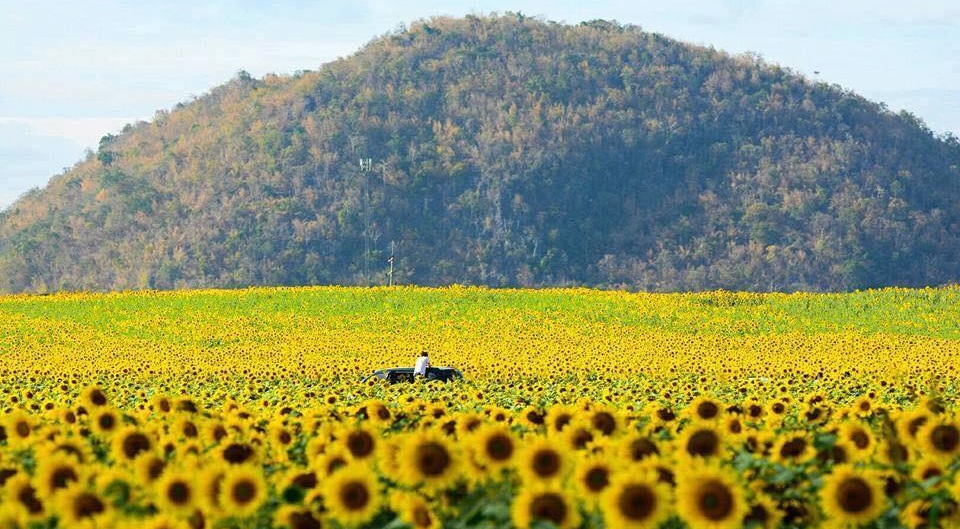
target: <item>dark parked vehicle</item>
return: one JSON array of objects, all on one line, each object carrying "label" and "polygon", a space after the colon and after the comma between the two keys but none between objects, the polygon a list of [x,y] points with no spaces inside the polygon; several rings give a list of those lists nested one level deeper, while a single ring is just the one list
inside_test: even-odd
[{"label": "dark parked vehicle", "polygon": [[[391,384],[401,382],[410,382],[414,381],[414,368],[410,367],[397,367],[379,370],[361,380],[364,382],[375,377],[383,380]],[[427,367],[425,378],[428,381],[436,380],[446,382],[464,379],[462,374],[458,369],[447,367]]]}]

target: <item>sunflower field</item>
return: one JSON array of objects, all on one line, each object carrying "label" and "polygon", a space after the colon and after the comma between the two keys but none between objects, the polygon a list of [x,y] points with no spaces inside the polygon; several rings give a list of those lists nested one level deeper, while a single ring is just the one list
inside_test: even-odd
[{"label": "sunflower field", "polygon": [[[453,286],[446,288],[352,288],[330,287],[0,297],[0,528],[507,528],[960,527],[960,421],[956,404],[960,361],[960,288],[892,289],[841,294],[753,294],[749,293],[647,294],[576,289],[497,290]],[[428,351],[433,364],[460,368],[464,381],[389,384],[366,376],[380,367],[411,366],[420,351]]]}]

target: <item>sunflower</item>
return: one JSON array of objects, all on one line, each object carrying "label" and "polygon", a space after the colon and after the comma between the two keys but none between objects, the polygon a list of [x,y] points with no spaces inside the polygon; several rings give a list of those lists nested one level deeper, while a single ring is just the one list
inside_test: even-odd
[{"label": "sunflower", "polygon": [[678,469],[676,493],[676,506],[678,514],[691,527],[710,529],[731,529],[740,527],[749,509],[743,493],[734,476],[727,471],[714,464],[707,464],[701,461],[694,461],[685,468]]},{"label": "sunflower", "polygon": [[643,529],[656,527],[670,516],[672,499],[669,487],[659,481],[654,473],[647,472],[631,472],[618,475],[603,492],[600,504],[608,527],[614,527],[628,529]]},{"label": "sunflower", "polygon": [[869,396],[863,395],[854,400],[850,407],[852,411],[857,417],[864,418],[870,417],[875,412],[875,405],[873,401]]},{"label": "sunflower", "polygon": [[521,529],[529,529],[536,521],[550,522],[555,526],[561,529],[566,529],[578,526],[580,522],[578,510],[575,502],[570,495],[556,484],[542,483],[526,484],[514,500],[512,508],[512,519],[515,525]]},{"label": "sunflower", "polygon": [[247,517],[255,513],[265,500],[267,493],[266,483],[261,471],[257,468],[250,465],[235,465],[226,469],[219,487],[219,504],[223,510],[232,516]]},{"label": "sunflower", "polygon": [[614,472],[614,462],[610,457],[602,454],[591,454],[579,460],[576,467],[573,480],[577,488],[589,502],[596,502],[609,485]]},{"label": "sunflower", "polygon": [[598,436],[594,434],[594,431],[584,419],[578,419],[567,425],[559,437],[565,440],[566,446],[572,450],[584,450],[591,446],[596,441]]},{"label": "sunflower", "polygon": [[258,452],[251,444],[242,442],[232,442],[220,446],[219,450],[219,459],[229,464],[235,464],[252,463],[256,461],[258,457]]},{"label": "sunflower", "polygon": [[461,413],[456,416],[456,432],[458,436],[463,437],[469,436],[479,428],[485,424],[484,416],[477,413]]},{"label": "sunflower", "polygon": [[165,460],[154,453],[149,453],[137,458],[134,464],[134,472],[141,483],[150,484],[154,483],[162,474],[166,466]]},{"label": "sunflower", "polygon": [[956,421],[942,416],[936,418],[926,422],[917,433],[917,439],[924,454],[950,461],[960,455],[960,427]]},{"label": "sunflower", "polygon": [[154,486],[158,506],[166,512],[186,514],[190,513],[197,505],[199,493],[197,486],[191,478],[182,470],[175,471],[171,470],[163,474]]},{"label": "sunflower", "polygon": [[412,486],[423,484],[430,488],[442,488],[454,482],[458,477],[459,454],[445,437],[434,432],[425,431],[406,435],[402,441],[398,440],[399,448],[397,453],[398,461],[398,470],[402,481]]},{"label": "sunflower", "polygon": [[79,399],[80,404],[89,410],[91,410],[108,405],[108,400],[105,393],[102,388],[96,385],[92,385],[85,388],[81,393]]},{"label": "sunflower", "polygon": [[112,440],[113,456],[116,461],[133,461],[139,456],[150,452],[153,448],[154,444],[150,435],[133,426],[128,426],[120,429]]},{"label": "sunflower", "polygon": [[603,407],[599,407],[592,409],[589,413],[589,423],[593,430],[598,432],[604,436],[610,436],[617,435],[621,427],[622,420],[614,409]]},{"label": "sunflower", "polygon": [[351,461],[351,457],[348,451],[344,448],[340,446],[330,446],[326,452],[315,458],[311,463],[311,467],[317,471],[322,476],[329,476],[345,466]]},{"label": "sunflower", "polygon": [[3,426],[6,433],[6,440],[8,445],[15,449],[26,447],[33,442],[36,428],[34,419],[29,415],[23,411],[18,409],[6,416],[3,421]]},{"label": "sunflower", "polygon": [[365,426],[354,426],[341,431],[337,435],[353,460],[365,460],[373,458],[377,450],[377,436],[372,429]]},{"label": "sunflower", "polygon": [[546,419],[546,414],[540,407],[532,406],[528,406],[521,411],[519,415],[521,423],[528,428],[535,430],[539,429],[544,426]]},{"label": "sunflower", "polygon": [[772,529],[780,526],[780,523],[783,518],[783,513],[774,501],[761,493],[750,502],[749,509],[744,519],[744,526],[749,528]]},{"label": "sunflower", "polygon": [[74,485],[69,487],[57,497],[57,512],[64,527],[107,527],[112,526],[112,515],[110,503],[93,492],[79,485]]},{"label": "sunflower", "polygon": [[323,483],[323,498],[331,516],[339,522],[346,525],[360,525],[368,522],[380,511],[381,499],[377,486],[377,480],[376,475],[368,465],[363,463],[352,463],[334,474]]},{"label": "sunflower", "polygon": [[75,459],[63,454],[55,454],[41,459],[37,465],[34,480],[35,485],[43,497],[50,497],[74,484],[79,482],[81,477],[81,467]]},{"label": "sunflower", "polygon": [[916,441],[919,430],[929,421],[934,420],[934,414],[925,408],[919,407],[912,410],[903,412],[897,417],[896,422],[897,435],[901,441],[905,442]]},{"label": "sunflower", "polygon": [[319,519],[308,509],[301,506],[293,505],[287,505],[279,507],[273,517],[274,526],[285,529],[322,529],[322,525]]},{"label": "sunflower", "polygon": [[721,403],[717,400],[708,396],[700,396],[693,400],[684,410],[683,414],[691,419],[695,421],[710,421],[719,418],[723,413],[723,408]]},{"label": "sunflower", "polygon": [[945,478],[948,472],[942,459],[929,456],[926,456],[916,462],[911,472],[911,476],[915,481],[919,482],[926,488],[937,488]]},{"label": "sunflower", "polygon": [[29,521],[35,521],[41,519],[45,516],[45,511],[44,504],[38,496],[37,491],[34,487],[29,477],[25,473],[21,472],[9,478],[4,485],[5,501],[11,504],[15,504],[20,512],[24,514],[25,518]]},{"label": "sunflower", "polygon": [[785,434],[780,437],[775,444],[772,451],[772,455],[774,460],[783,464],[801,464],[806,462],[815,457],[816,452],[808,434],[800,432],[792,432],[794,433]]},{"label": "sunflower", "polygon": [[646,458],[652,456],[660,455],[660,451],[655,440],[649,436],[637,433],[621,438],[619,452],[622,457],[631,462],[640,462]]},{"label": "sunflower", "polygon": [[826,517],[840,526],[860,526],[869,523],[880,516],[884,509],[885,497],[883,491],[883,485],[875,475],[855,469],[852,465],[839,465],[834,467],[831,473],[824,478],[824,485],[820,492],[821,506]]},{"label": "sunflower", "polygon": [[518,470],[524,481],[549,481],[560,480],[564,478],[569,466],[569,458],[566,453],[560,449],[558,445],[545,438],[537,437],[527,443],[521,451],[518,463]]},{"label": "sunflower", "polygon": [[488,425],[478,430],[471,438],[472,452],[479,464],[493,470],[497,470],[511,465],[514,461],[518,448],[518,442],[507,427],[500,425]]},{"label": "sunflower", "polygon": [[547,410],[545,421],[548,427],[549,433],[561,433],[566,427],[575,417],[575,410],[569,406],[561,404],[555,404]]},{"label": "sunflower", "polygon": [[66,439],[58,440],[51,444],[46,444],[39,448],[44,456],[49,455],[63,454],[71,457],[82,465],[94,459],[87,443],[81,442],[79,438],[68,438]]},{"label": "sunflower", "polygon": [[223,482],[226,475],[226,470],[231,467],[223,462],[218,462],[210,466],[203,469],[198,476],[198,484],[197,488],[198,502],[208,513],[215,514],[219,514],[223,512],[223,506],[221,503],[221,492],[223,489]]},{"label": "sunflower", "polygon": [[858,421],[846,421],[841,424],[838,432],[839,438],[849,441],[853,448],[859,453],[863,455],[868,455],[876,449],[876,441],[874,436],[868,427]]},{"label": "sunflower", "polygon": [[117,410],[109,406],[103,406],[92,411],[90,417],[90,423],[93,430],[100,435],[109,437],[119,429],[121,418]]},{"label": "sunflower", "polygon": [[687,424],[675,441],[676,452],[683,457],[693,457],[710,458],[719,457],[724,454],[725,439],[722,427],[715,423],[702,421]]},{"label": "sunflower", "polygon": [[196,423],[194,417],[191,415],[180,413],[178,412],[172,426],[171,434],[178,438],[182,438],[190,440],[200,438],[200,429]]},{"label": "sunflower", "polygon": [[396,512],[400,520],[413,527],[413,529],[437,529],[441,526],[441,522],[438,516],[431,508],[427,500],[421,496],[413,493],[407,493],[398,491],[391,494],[390,499],[390,508]]},{"label": "sunflower", "polygon": [[[958,527],[960,520],[957,505],[950,500],[944,501],[933,501],[922,499],[917,499],[907,504],[901,511],[899,518],[902,525],[911,529],[927,529],[931,527]],[[936,520],[936,525],[932,522]]]},{"label": "sunflower", "polygon": [[770,402],[769,402],[766,408],[766,415],[768,419],[768,425],[777,423],[785,417],[789,411],[789,405],[779,400],[775,400]]}]

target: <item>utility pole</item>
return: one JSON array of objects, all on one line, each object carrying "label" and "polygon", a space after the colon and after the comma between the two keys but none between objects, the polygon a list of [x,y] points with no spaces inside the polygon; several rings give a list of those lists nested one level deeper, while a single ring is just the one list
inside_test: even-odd
[{"label": "utility pole", "polygon": [[364,158],[360,157],[360,170],[363,178],[362,193],[362,211],[364,227],[363,232],[363,281],[365,285],[369,285],[369,265],[370,243],[369,225],[370,221],[368,187],[368,174],[372,169],[373,163],[371,158]]},{"label": "utility pole", "polygon": [[388,260],[390,266],[388,274],[388,283],[391,288],[393,285],[394,268],[395,256],[395,246],[394,241],[391,241],[390,248],[390,256]]}]

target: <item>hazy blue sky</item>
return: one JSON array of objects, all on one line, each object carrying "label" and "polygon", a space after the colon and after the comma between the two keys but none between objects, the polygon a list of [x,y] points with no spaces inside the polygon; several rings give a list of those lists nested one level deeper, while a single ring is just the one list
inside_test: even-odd
[{"label": "hazy blue sky", "polygon": [[960,3],[955,0],[816,0],[782,1],[746,0],[519,1],[353,0],[348,2],[163,0],[155,2],[99,0],[0,2],[0,209],[30,188],[44,185],[50,178],[81,158],[86,148],[95,148],[101,135],[118,131],[125,123],[152,117],[155,111],[202,94],[243,69],[258,77],[266,73],[291,73],[299,69],[315,69],[333,59],[351,54],[368,41],[412,21],[434,15],[459,15],[511,11],[572,23],[598,18],[613,19],[682,40],[736,53],[751,51],[807,76],[848,88],[895,110],[906,109],[921,117],[933,131],[960,134]]}]

